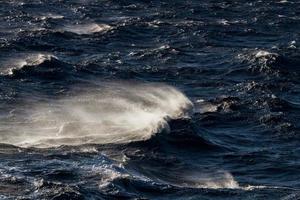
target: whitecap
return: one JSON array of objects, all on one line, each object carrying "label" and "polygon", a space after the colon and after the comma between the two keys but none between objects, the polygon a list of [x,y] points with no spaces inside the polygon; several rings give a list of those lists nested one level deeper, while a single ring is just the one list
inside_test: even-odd
[{"label": "whitecap", "polygon": [[39,17],[41,20],[52,19],[62,19],[65,17],[62,15],[49,13],[44,15],[43,15]]},{"label": "whitecap", "polygon": [[64,31],[69,32],[71,32],[80,35],[85,35],[104,32],[111,30],[113,28],[110,25],[104,24],[88,23],[90,24],[81,24],[71,25],[67,25],[61,29]]},{"label": "whitecap", "polygon": [[49,60],[53,58],[57,58],[55,56],[51,54],[39,53],[31,53],[27,54],[18,54],[8,58],[1,62],[1,65],[0,74],[5,75],[12,75],[14,70],[17,70],[22,68],[27,65],[28,66],[35,66],[40,64],[47,60]]},{"label": "whitecap", "polygon": [[218,20],[217,23],[223,25],[227,26],[228,24],[229,26],[229,21],[225,19],[220,19],[222,20]]},{"label": "whitecap", "polygon": [[221,170],[220,171],[212,172],[201,172],[203,173],[197,172],[191,172],[184,175],[184,181],[182,185],[179,186],[190,187],[198,188],[219,189],[239,189],[240,187],[238,183],[234,178],[231,173]]},{"label": "whitecap", "polygon": [[256,49],[256,50],[242,54],[238,54],[238,58],[251,64],[249,67],[249,69],[255,72],[259,72],[264,73],[273,74],[275,75],[279,73],[278,69],[277,69],[273,67],[276,63],[280,55],[276,53],[264,50],[262,50]]},{"label": "whitecap", "polygon": [[202,188],[209,189],[222,189],[241,190],[250,191],[254,190],[269,189],[283,189],[296,190],[292,188],[278,186],[256,185],[252,185],[248,184],[242,185],[238,183],[230,172],[222,170],[217,170],[219,171],[211,172],[190,172],[185,174],[184,177],[185,182],[182,184],[177,186],[182,187]]},{"label": "whitecap", "polygon": [[[189,99],[182,93],[173,87],[164,85],[115,84],[101,83],[101,89],[93,88],[87,88],[88,92],[84,92],[70,96],[54,101],[50,101],[46,104],[29,106],[30,109],[25,110],[22,116],[18,116],[5,122],[0,124],[0,138],[2,142],[22,146],[41,146],[74,145],[89,143],[95,143],[99,144],[110,143],[126,143],[131,141],[144,140],[148,139],[154,134],[163,129],[168,129],[168,118],[176,119],[185,116],[186,112],[192,105]],[[26,121],[23,120],[24,116],[26,116]]]},{"label": "whitecap", "polygon": [[218,106],[220,105],[216,105],[202,99],[198,99],[195,103],[194,112],[197,113],[204,114],[202,113],[216,112],[218,110]]},{"label": "whitecap", "polygon": [[279,3],[288,3],[290,1],[286,0],[280,0]]},{"label": "whitecap", "polygon": [[288,48],[296,49],[297,48],[296,45],[296,41],[294,40],[290,42]]},{"label": "whitecap", "polygon": [[272,56],[277,56],[277,54],[276,53],[272,53],[267,51],[261,50],[260,50],[256,52],[255,55],[256,58],[264,58]]}]

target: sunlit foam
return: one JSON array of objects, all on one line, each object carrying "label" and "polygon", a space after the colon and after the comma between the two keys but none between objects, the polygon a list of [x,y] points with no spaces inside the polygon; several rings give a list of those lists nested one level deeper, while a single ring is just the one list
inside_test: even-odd
[{"label": "sunlit foam", "polygon": [[168,126],[167,121],[170,118],[177,118],[184,117],[185,112],[193,105],[186,96],[173,87],[162,85],[112,84],[104,87],[91,89],[87,88],[88,92],[84,92],[57,100],[35,105],[31,108],[29,107],[20,115],[13,116],[0,126],[0,138],[3,143],[8,143],[21,146],[40,146],[73,145],[88,143],[95,143],[99,144],[108,143],[119,143],[149,139],[151,135],[156,133]]},{"label": "sunlit foam", "polygon": [[110,30],[112,27],[106,24],[102,24],[91,23],[87,24],[81,24],[71,25],[67,25],[63,28],[63,32],[64,31],[75,33],[79,35],[93,34],[95,33],[104,32]]},{"label": "sunlit foam", "polygon": [[222,189],[243,190],[247,190],[245,191],[253,190],[257,190],[269,188],[269,189],[273,189],[280,188],[280,187],[273,186],[257,185],[241,185],[236,181],[234,177],[230,172],[222,170],[216,170],[218,171],[210,172],[205,171],[203,172],[190,172],[185,174],[181,181],[184,182],[178,186],[183,187],[201,188],[212,189]]},{"label": "sunlit foam", "polygon": [[7,60],[4,60],[1,64],[0,74],[5,75],[12,75],[14,70],[18,70],[27,65],[29,66],[33,66],[38,65],[42,63],[47,60],[51,60],[49,59],[54,58],[56,57],[50,54],[40,53],[30,53],[28,54],[19,54]]}]

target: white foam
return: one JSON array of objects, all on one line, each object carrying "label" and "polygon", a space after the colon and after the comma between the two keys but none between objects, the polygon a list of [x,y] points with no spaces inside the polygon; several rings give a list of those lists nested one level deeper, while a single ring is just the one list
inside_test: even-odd
[{"label": "white foam", "polygon": [[215,105],[209,102],[202,99],[198,99],[195,104],[194,112],[195,111],[197,113],[203,114],[204,113],[216,112],[218,110],[218,106],[220,105]]},{"label": "white foam", "polygon": [[279,3],[288,3],[288,1],[286,0],[283,0],[279,1]]},{"label": "white foam", "polygon": [[48,13],[42,16],[40,16],[40,19],[44,20],[49,19],[62,19],[65,17],[63,15]]},{"label": "white foam", "polygon": [[256,49],[255,51],[249,52],[245,54],[238,54],[237,58],[248,62],[252,64],[249,67],[250,69],[254,71],[258,71],[263,73],[267,73],[278,74],[279,72],[278,70],[272,67],[271,63],[275,63],[279,56],[279,54],[272,52],[268,52],[270,51]]},{"label": "white foam", "polygon": [[277,54],[262,50],[258,51],[257,51],[255,55],[256,58],[264,58],[268,56],[276,56]]},{"label": "white foam", "polygon": [[217,21],[219,24],[225,25],[229,25],[229,21],[225,19],[222,19]]},{"label": "white foam", "polygon": [[55,101],[50,101],[46,104],[36,105],[25,110],[22,116],[13,116],[8,121],[0,123],[0,140],[4,143],[8,143],[21,146],[40,146],[75,145],[87,143],[95,143],[99,144],[108,143],[119,143],[149,139],[151,135],[157,133],[162,129],[168,127],[167,118],[175,118],[184,117],[186,110],[193,104],[182,93],[173,87],[162,85],[147,85],[125,84],[112,84],[100,89],[86,89],[90,91],[68,97]]},{"label": "white foam", "polygon": [[289,47],[288,48],[296,49],[297,48],[296,45],[296,41],[294,40],[289,43]]},{"label": "white foam", "polygon": [[112,27],[106,24],[102,24],[90,23],[88,24],[81,24],[71,25],[67,25],[63,28],[63,32],[64,31],[75,33],[79,35],[85,35],[92,34],[96,33],[105,32],[112,29]]},{"label": "white foam", "polygon": [[239,189],[240,187],[238,183],[230,173],[226,171],[217,171],[215,172],[206,172],[198,173],[193,172],[184,176],[184,180],[187,181],[180,186],[182,186],[187,187],[185,186],[197,188],[220,189]]},{"label": "white foam", "polygon": [[295,190],[291,188],[277,186],[255,185],[240,185],[234,178],[232,174],[226,171],[222,170],[217,170],[219,171],[211,172],[191,172],[187,174],[184,175],[184,179],[186,182],[178,186],[181,187],[191,187],[196,188],[217,189],[225,189],[242,190],[249,191],[253,190],[270,189],[288,189]]},{"label": "white foam", "polygon": [[36,53],[32,53],[30,54],[20,54],[10,58],[9,59],[2,62],[1,65],[0,74],[5,75],[12,75],[14,70],[20,69],[25,66],[27,65],[31,66],[38,65],[42,63],[47,60],[49,60],[54,57],[54,58],[56,57],[50,54]]}]

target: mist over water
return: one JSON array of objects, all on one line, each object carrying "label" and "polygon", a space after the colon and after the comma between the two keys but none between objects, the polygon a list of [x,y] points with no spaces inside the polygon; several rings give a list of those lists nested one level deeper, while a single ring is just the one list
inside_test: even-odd
[{"label": "mist over water", "polygon": [[[102,144],[105,143],[127,143],[132,141],[149,139],[154,134],[168,128],[168,120],[185,117],[187,113],[192,107],[191,101],[183,94],[173,87],[160,84],[146,84],[114,83],[102,83],[100,88],[87,88],[88,92],[83,92],[70,96],[27,107],[20,116],[13,114],[6,122],[2,121],[1,132],[0,138],[2,142],[22,146],[34,146],[45,147],[63,145],[76,145],[88,143]],[[18,114],[18,107],[13,111]]]}]

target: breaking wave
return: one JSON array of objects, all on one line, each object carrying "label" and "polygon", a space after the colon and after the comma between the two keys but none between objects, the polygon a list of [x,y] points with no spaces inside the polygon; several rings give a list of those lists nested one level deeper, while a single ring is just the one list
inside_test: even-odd
[{"label": "breaking wave", "polygon": [[[22,146],[41,146],[74,145],[89,143],[126,143],[131,141],[144,140],[149,138],[154,134],[168,127],[167,119],[174,119],[184,117],[187,111],[192,105],[191,101],[178,90],[173,87],[164,85],[144,85],[111,83],[92,90],[88,93],[84,92],[44,104],[29,106],[19,115],[13,115],[18,112],[18,108],[12,112],[12,116],[5,122],[1,124],[1,128],[0,137],[2,142]],[[24,115],[27,120],[24,122]]]},{"label": "breaking wave", "polygon": [[112,29],[112,27],[106,24],[89,23],[87,24],[83,24],[69,25],[65,26],[62,30],[68,32],[74,33],[80,35],[85,35],[97,33],[104,32]]},{"label": "breaking wave", "polygon": [[46,61],[48,61],[54,58],[57,59],[56,57],[50,54],[36,53],[32,53],[30,54],[21,54],[18,56],[10,59],[3,62],[0,70],[0,74],[3,75],[13,75],[15,70],[16,71],[21,69],[25,66],[36,66],[41,64]]}]

